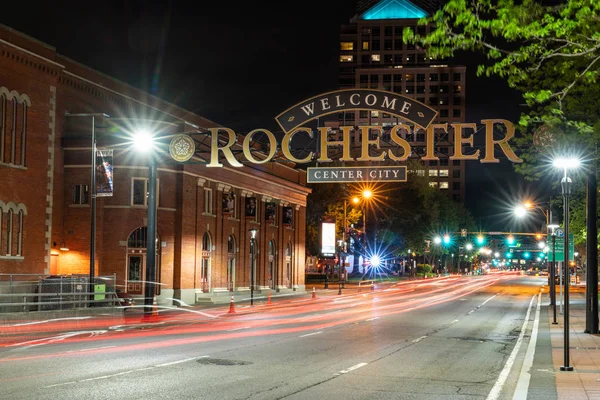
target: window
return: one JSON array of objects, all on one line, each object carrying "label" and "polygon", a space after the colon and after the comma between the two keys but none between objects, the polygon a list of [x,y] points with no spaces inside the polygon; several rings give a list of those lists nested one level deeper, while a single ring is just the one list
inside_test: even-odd
[{"label": "window", "polygon": [[439,176],[442,177],[448,177],[449,175],[449,170],[447,169],[441,169],[439,172]]},{"label": "window", "polygon": [[439,160],[440,166],[447,166],[449,165],[449,161],[448,158],[442,158]]},{"label": "window", "polygon": [[400,83],[402,80],[402,75],[400,74],[395,74],[394,73],[393,78],[394,83]]},{"label": "window", "polygon": [[431,75],[430,73],[429,80],[432,82],[438,82],[439,78],[438,79],[438,74],[436,73],[432,73]]},{"label": "window", "polygon": [[379,111],[371,111],[371,117],[376,118],[380,117],[379,116]]},{"label": "window", "polygon": [[371,31],[373,36],[379,36],[380,34],[380,27],[372,27],[372,30]]},{"label": "window", "polygon": [[460,175],[460,170],[458,169],[454,169],[453,172],[453,178],[458,179],[459,179],[461,174]]},{"label": "window", "polygon": [[461,79],[461,73],[453,73],[453,81],[460,81]]},{"label": "window", "polygon": [[449,183],[447,182],[440,182],[439,185],[440,189],[448,189],[449,187]]},{"label": "window", "polygon": [[362,50],[364,51],[368,51],[369,49],[369,42],[367,41],[363,41],[362,44]]},{"label": "window", "polygon": [[438,186],[438,182],[429,182],[429,186],[435,188]]},{"label": "window", "polygon": [[418,176],[424,177],[425,175],[425,170],[417,170],[416,172]]},{"label": "window", "polygon": [[447,118],[449,114],[448,109],[441,109],[440,112],[440,117],[443,118]]},{"label": "window", "polygon": [[28,116],[28,111],[31,106],[31,102],[26,94],[20,94],[5,87],[0,87],[0,93],[4,92],[4,94],[0,94],[0,143],[2,143],[0,157],[0,163],[12,166],[18,166],[25,167],[27,122]]},{"label": "window", "polygon": [[417,82],[425,82],[425,74],[416,74],[416,78]]},{"label": "window", "polygon": [[393,27],[391,26],[387,26],[385,27],[384,28],[384,35],[387,36],[393,36]]},{"label": "window", "polygon": [[453,93],[457,94],[460,93],[461,93],[462,89],[461,85],[453,85]]},{"label": "window", "polygon": [[202,212],[209,214],[213,214],[213,193],[212,189],[208,188],[204,188],[204,211]]},{"label": "window", "polygon": [[379,75],[372,74],[374,75],[370,75],[370,79],[371,85],[376,84],[374,85],[376,88],[379,82]]},{"label": "window", "polygon": [[354,61],[353,55],[340,55],[340,62],[353,62],[353,59]]},{"label": "window", "polygon": [[401,50],[402,50],[403,44],[403,40],[398,38],[394,40],[394,47],[396,51]]},{"label": "window", "polygon": [[459,160],[453,160],[453,165],[455,166],[459,166],[461,165],[461,161]]},{"label": "window", "polygon": [[456,105],[461,105],[461,98],[459,97],[454,97],[453,100],[453,104]]},{"label": "window", "polygon": [[425,140],[425,133],[417,133],[417,137],[416,141],[419,142],[424,142]]},{"label": "window", "polygon": [[438,105],[438,103],[439,99],[436,97],[430,97],[429,101],[429,105],[436,106],[434,105]]},{"label": "window", "polygon": [[359,118],[368,118],[368,111],[366,110],[360,110],[359,113]]},{"label": "window", "polygon": [[89,186],[87,185],[80,184],[78,185],[73,185],[72,190],[72,204],[88,204],[89,192]]},{"label": "window", "polygon": [[380,51],[380,41],[378,40],[373,40],[372,43],[372,50],[375,51]]},{"label": "window", "polygon": [[407,55],[406,56],[406,63],[414,63],[415,61],[415,55],[413,54],[409,54]]},{"label": "window", "polygon": [[380,62],[381,58],[380,54],[372,54],[371,57],[371,61],[376,62]]},{"label": "window", "polygon": [[368,55],[362,55],[361,58],[361,63],[364,64],[369,64],[370,60],[370,56]]},{"label": "window", "polygon": [[403,26],[396,26],[394,29],[396,38],[397,37],[402,37],[403,30]]},{"label": "window", "polygon": [[26,214],[26,210],[23,204],[16,205],[12,204],[7,205],[0,201],[0,210],[6,206],[10,207],[6,213],[0,212],[0,243],[1,245],[0,256],[7,257],[22,257],[22,246],[24,217]]},{"label": "window", "polygon": [[368,86],[368,75],[360,75],[359,81],[360,83],[360,87],[363,88],[367,88]]},{"label": "window", "polygon": [[433,94],[435,94],[439,92],[439,86],[435,85],[430,85],[429,88],[429,92]]},{"label": "window", "polygon": [[440,80],[443,82],[447,82],[449,79],[449,74],[447,73],[441,73],[440,76]]},{"label": "window", "polygon": [[458,118],[461,116],[461,110],[459,109],[453,109],[453,117]]},{"label": "window", "polygon": [[393,55],[391,54],[387,54],[385,55],[384,56],[384,63],[389,64],[393,64]]},{"label": "window", "polygon": [[417,94],[425,94],[425,86],[423,85],[417,85]]},{"label": "window", "polygon": [[406,94],[414,94],[415,90],[414,85],[407,85],[405,91]]},{"label": "window", "polygon": [[431,177],[437,177],[438,175],[438,170],[429,170],[428,176],[429,175]]},{"label": "window", "polygon": [[395,65],[399,65],[402,64],[402,55],[400,54],[395,54],[394,57],[394,63]]},{"label": "window", "polygon": [[384,50],[388,51],[392,51],[393,49],[393,43],[392,39],[385,39],[384,42]]},{"label": "window", "polygon": [[349,51],[354,50],[354,43],[352,42],[341,42],[340,45],[340,50],[345,51]]},{"label": "window", "polygon": [[460,182],[453,182],[453,190],[460,190],[461,187]]}]

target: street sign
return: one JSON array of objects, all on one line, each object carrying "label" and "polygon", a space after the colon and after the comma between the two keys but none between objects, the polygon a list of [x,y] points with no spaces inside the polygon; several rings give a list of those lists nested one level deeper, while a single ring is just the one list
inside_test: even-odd
[{"label": "street sign", "polygon": [[[563,237],[558,238],[558,229],[554,232],[557,233],[557,237],[555,239],[555,248],[556,252],[554,261],[560,262],[564,262],[564,230],[561,229]],[[569,261],[574,261],[574,235],[571,233],[569,233]],[[552,236],[549,234],[547,238],[548,248],[548,253],[547,257],[548,261],[553,261],[552,253],[553,249],[552,240]]]},{"label": "street sign", "polygon": [[463,237],[467,237],[467,229],[461,229],[461,236]]},{"label": "street sign", "polygon": [[556,236],[561,238],[564,237],[564,229],[560,228],[557,228],[555,231]]}]

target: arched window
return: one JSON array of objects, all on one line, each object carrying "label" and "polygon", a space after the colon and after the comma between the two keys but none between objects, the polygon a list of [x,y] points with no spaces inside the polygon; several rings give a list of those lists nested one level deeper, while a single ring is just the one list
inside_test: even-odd
[{"label": "arched window", "polygon": [[139,227],[129,235],[127,246],[130,248],[147,248],[147,227]]},{"label": "arched window", "polygon": [[202,239],[202,258],[200,272],[200,286],[202,291],[206,293],[210,291],[211,271],[211,257],[212,243],[210,235],[208,232],[205,232]]}]

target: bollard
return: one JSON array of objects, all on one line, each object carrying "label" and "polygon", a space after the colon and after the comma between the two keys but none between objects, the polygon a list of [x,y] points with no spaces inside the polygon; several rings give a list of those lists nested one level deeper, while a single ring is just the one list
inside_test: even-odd
[{"label": "bollard", "polygon": [[316,294],[315,287],[313,287],[312,295],[312,299],[316,299]]},{"label": "bollard", "polygon": [[371,284],[371,291],[374,291],[375,290],[374,283],[373,281]]},{"label": "bollard", "polygon": [[268,295],[267,305],[271,305],[272,304],[271,299],[271,293],[269,290]]},{"label": "bollard", "polygon": [[158,316],[158,306],[156,296],[156,294],[155,293],[153,300],[152,312],[152,316]]}]

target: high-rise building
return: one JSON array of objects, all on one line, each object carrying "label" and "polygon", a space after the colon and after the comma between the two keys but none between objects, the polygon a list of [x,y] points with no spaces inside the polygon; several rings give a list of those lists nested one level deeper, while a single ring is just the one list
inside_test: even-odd
[{"label": "high-rise building", "polygon": [[[440,5],[434,1],[382,0],[361,0],[357,2],[356,14],[347,25],[342,26],[340,38],[339,84],[341,89],[362,88],[385,90],[413,98],[437,110],[438,115],[434,123],[439,124],[465,122],[465,66],[455,65],[446,60],[435,60],[427,57],[424,50],[415,45],[403,43],[403,30],[408,27],[421,34],[429,32],[429,26],[418,25],[418,20],[434,11]],[[454,136],[449,126],[447,133],[444,129],[435,129],[435,154],[440,160],[421,161],[423,168],[415,171],[419,174],[430,176],[430,185],[448,193],[454,200],[463,202],[465,190],[465,162],[448,158],[453,154]],[[329,124],[333,130],[340,125],[367,125],[382,126],[384,130],[381,139],[382,148],[386,143],[386,131],[404,120],[385,113],[363,110],[338,116],[340,120]],[[412,151],[411,158],[420,159],[425,152],[426,142],[426,131],[414,128],[409,131],[404,131],[403,136],[411,145]],[[358,144],[360,131],[356,129],[351,138],[351,144]]]}]

